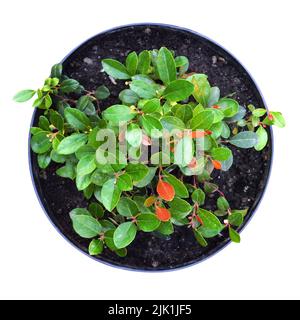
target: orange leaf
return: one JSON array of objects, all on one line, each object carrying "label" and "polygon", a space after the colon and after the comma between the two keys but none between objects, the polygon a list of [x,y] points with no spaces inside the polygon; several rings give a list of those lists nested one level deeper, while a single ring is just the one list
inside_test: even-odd
[{"label": "orange leaf", "polygon": [[145,207],[149,208],[150,207],[156,202],[156,197],[152,196],[150,196],[150,197],[146,199],[144,203]]},{"label": "orange leaf", "polygon": [[175,196],[175,192],[174,187],[170,184],[166,182],[165,182],[160,179],[160,180],[157,186],[157,192],[160,197],[164,200],[167,201],[171,201],[173,200]]},{"label": "orange leaf", "polygon": [[220,109],[220,106],[216,105],[215,104],[212,108],[216,109]]},{"label": "orange leaf", "polygon": [[157,207],[156,210],[156,215],[159,220],[163,222],[168,222],[171,218],[171,214],[169,210],[165,208],[159,207]]},{"label": "orange leaf", "polygon": [[198,138],[202,138],[207,134],[203,131],[195,131],[191,133],[191,137],[194,139]]},{"label": "orange leaf", "polygon": [[215,169],[217,170],[221,170],[222,169],[222,165],[221,162],[214,160],[212,160],[212,163]]}]

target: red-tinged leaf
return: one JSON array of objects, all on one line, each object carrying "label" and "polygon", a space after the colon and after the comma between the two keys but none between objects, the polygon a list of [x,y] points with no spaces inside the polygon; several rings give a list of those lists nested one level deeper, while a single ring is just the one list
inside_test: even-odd
[{"label": "red-tinged leaf", "polygon": [[175,196],[175,191],[174,187],[170,184],[161,180],[160,180],[157,186],[157,192],[160,197],[164,200],[169,202],[173,200]]},{"label": "red-tinged leaf", "polygon": [[220,106],[216,105],[215,105],[211,107],[215,109],[220,109]]},{"label": "red-tinged leaf", "polygon": [[159,220],[163,222],[168,222],[171,218],[171,214],[169,210],[165,208],[159,207],[157,207],[156,210],[156,215]]},{"label": "red-tinged leaf", "polygon": [[208,130],[206,130],[205,133],[207,135],[212,135],[214,133],[212,131]]},{"label": "red-tinged leaf", "polygon": [[198,222],[202,225],[204,225],[204,224],[201,218],[197,215],[196,214],[196,218]]},{"label": "red-tinged leaf", "polygon": [[213,165],[216,170],[221,170],[222,169],[222,165],[221,162],[220,162],[216,160],[212,160],[212,163]]},{"label": "red-tinged leaf", "polygon": [[148,135],[143,135],[142,140],[142,144],[145,146],[151,146],[152,142],[150,138],[151,137],[146,136]]},{"label": "red-tinged leaf", "polygon": [[156,197],[152,196],[151,196],[145,200],[144,205],[144,206],[148,208],[152,206],[156,201]]},{"label": "red-tinged leaf", "polygon": [[191,133],[191,137],[194,139],[199,138],[201,138],[205,137],[206,134],[205,131],[195,131]]}]

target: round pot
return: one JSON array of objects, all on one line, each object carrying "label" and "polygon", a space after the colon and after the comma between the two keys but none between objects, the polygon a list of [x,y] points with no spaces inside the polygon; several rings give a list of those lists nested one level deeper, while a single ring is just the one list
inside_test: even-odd
[{"label": "round pot", "polygon": [[[247,105],[251,103],[260,108],[266,107],[262,96],[254,81],[242,65],[229,53],[217,44],[193,31],[173,26],[157,24],[140,24],[119,27],[99,34],[85,42],[67,56],[63,61],[65,74],[80,81],[87,89],[92,90],[102,83],[110,87],[112,95],[105,103],[107,107],[118,102],[118,94],[124,86],[121,81],[116,85],[112,85],[111,81],[105,73],[101,72],[101,59],[112,58],[123,60],[128,53],[133,50],[139,52],[145,49],[152,49],[164,46],[174,50],[178,55],[184,55],[188,57],[191,63],[190,70],[207,74],[212,85],[216,85],[221,89],[222,97],[235,92],[235,98],[242,104]],[[128,257],[121,258],[106,249],[102,255],[93,258],[100,262],[127,269],[145,271],[155,271],[172,270],[188,266],[203,261],[223,249],[230,241],[227,233],[209,241],[208,247],[202,249],[196,241],[190,229],[183,227],[176,227],[175,233],[168,238],[158,237],[154,234],[139,233],[136,240],[128,249]],[[229,172],[222,172],[214,177],[234,209],[249,208],[249,212],[239,232],[248,224],[259,204],[266,188],[271,168],[273,139],[271,130],[269,130],[269,144],[262,152],[232,148],[234,155],[234,164]],[[73,245],[86,254],[89,242],[79,237],[73,230],[69,214],[71,210],[77,207],[87,207],[88,203],[72,181],[58,177],[55,172],[59,165],[53,164],[45,170],[39,169],[36,155],[29,149],[30,169],[34,186],[40,203],[50,220],[59,232]],[[33,115],[32,126],[36,125],[41,111],[37,109]],[[206,206],[208,210],[213,209],[213,201],[208,200]]]}]

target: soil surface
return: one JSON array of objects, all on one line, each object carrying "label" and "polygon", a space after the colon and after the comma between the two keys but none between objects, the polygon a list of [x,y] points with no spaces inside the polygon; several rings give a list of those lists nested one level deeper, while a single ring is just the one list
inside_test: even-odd
[{"label": "soil surface", "polygon": [[[185,55],[191,60],[190,71],[208,74],[210,83],[219,87],[223,96],[233,93],[241,105],[253,104],[260,107],[264,107],[261,96],[255,85],[248,74],[234,58],[218,46],[205,39],[187,31],[163,26],[144,25],[140,26],[127,27],[114,31],[99,35],[88,41],[81,46],[64,61],[64,73],[82,83],[88,90],[92,90],[101,84],[107,85],[110,89],[112,94],[110,98],[104,102],[103,109],[118,102],[118,94],[124,87],[123,82],[119,81],[115,86],[106,74],[101,71],[100,59],[113,58],[124,61],[128,53],[134,50],[139,52],[145,49],[158,49],[163,46],[173,49],[177,55]],[[108,250],[95,259],[112,264],[128,268],[148,270],[163,270],[181,267],[203,260],[219,250],[229,242],[227,234],[211,240],[207,248],[201,248],[195,240],[191,230],[184,227],[177,227],[175,233],[169,237],[159,237],[154,234],[139,233],[137,238],[128,250],[128,257],[120,258]],[[234,155],[234,166],[228,171],[215,176],[215,180],[225,194],[233,209],[251,208],[242,228],[247,224],[260,200],[266,184],[270,167],[272,146],[270,142],[267,148],[262,152],[232,148]],[[38,193],[49,217],[62,233],[74,244],[86,253],[89,242],[76,235],[72,228],[68,212],[77,207],[84,207],[88,205],[82,194],[77,191],[75,185],[72,181],[58,177],[55,173],[57,165],[53,164],[46,171],[38,169],[35,155],[31,154],[33,167],[33,174]],[[211,210],[216,209],[214,199],[209,199],[206,204],[206,209]],[[38,112],[35,116],[35,122],[38,117]]]}]

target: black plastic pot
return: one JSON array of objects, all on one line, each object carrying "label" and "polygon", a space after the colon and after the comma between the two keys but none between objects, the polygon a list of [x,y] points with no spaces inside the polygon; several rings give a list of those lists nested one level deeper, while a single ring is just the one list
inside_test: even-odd
[{"label": "black plastic pot", "polygon": [[[252,103],[262,108],[266,107],[262,96],[257,86],[245,68],[229,53],[217,44],[193,31],[173,26],[157,24],[140,24],[120,27],[104,32],[88,40],[72,52],[63,60],[64,68],[64,73],[78,80],[88,89],[94,89],[97,85],[104,84],[113,87],[111,99],[106,102],[106,106],[116,103],[120,86],[113,86],[110,80],[101,70],[100,60],[104,58],[112,58],[123,59],[129,52],[134,50],[138,52],[144,49],[151,49],[166,46],[176,51],[177,55],[185,55],[189,57],[191,62],[190,70],[208,74],[211,83],[220,87],[223,96],[235,92],[235,98],[245,105]],[[230,242],[226,234],[210,241],[208,248],[201,248],[196,242],[191,231],[181,226],[170,238],[160,238],[153,234],[139,233],[137,239],[129,248],[127,258],[121,258],[106,250],[101,256],[93,258],[98,261],[118,267],[143,271],[158,271],[178,269],[203,261],[221,250]],[[259,153],[254,150],[238,150],[232,147],[236,162],[230,171],[215,177],[229,200],[237,209],[249,207],[249,212],[240,231],[248,224],[259,204],[266,188],[271,168],[273,139],[271,129],[269,135],[270,139],[267,147],[264,151]],[[30,169],[34,186],[40,203],[50,220],[59,232],[71,243],[87,255],[88,242],[76,235],[72,228],[69,213],[74,207],[84,207],[88,204],[81,194],[77,191],[74,183],[56,176],[55,172],[58,166],[53,164],[45,171],[38,168],[36,155],[29,149]],[[37,109],[33,115],[32,126],[36,125],[41,112]],[[212,205],[208,199],[208,209],[213,209]]]}]

